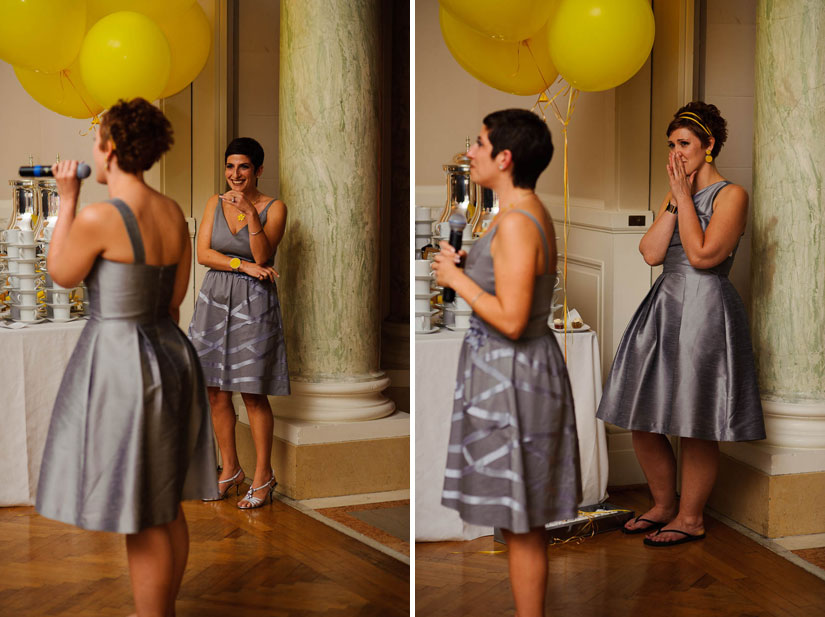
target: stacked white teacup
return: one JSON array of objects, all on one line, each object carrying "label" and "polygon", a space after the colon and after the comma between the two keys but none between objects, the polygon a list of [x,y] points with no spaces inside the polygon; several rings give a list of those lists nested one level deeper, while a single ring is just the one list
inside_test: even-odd
[{"label": "stacked white teacup", "polygon": [[[65,322],[71,320],[72,296],[76,288],[65,288],[55,283],[48,274],[46,277],[46,297],[47,315],[48,319],[54,322]],[[45,273],[45,256],[47,255],[53,229],[54,222],[50,216],[48,224],[43,231],[43,251],[44,255],[43,266],[43,270]]]},{"label": "stacked white teacup", "polygon": [[431,307],[432,298],[436,296],[438,292],[432,290],[433,273],[430,266],[431,262],[427,259],[415,259],[415,329],[416,333],[430,333],[434,332],[438,329],[433,326],[432,319],[437,310]]},{"label": "stacked white teacup", "polygon": [[10,315],[12,320],[24,323],[36,323],[42,319],[42,310],[38,300],[42,295],[44,285],[43,276],[38,267],[41,261],[37,254],[37,244],[35,240],[30,218],[24,215],[21,221],[21,229],[11,229],[4,232],[8,255],[8,263],[9,283],[6,288],[10,302]]},{"label": "stacked white teacup", "polygon": [[433,221],[430,208],[424,207],[415,207],[415,252],[421,251],[423,247],[430,244],[432,236],[432,225]]}]

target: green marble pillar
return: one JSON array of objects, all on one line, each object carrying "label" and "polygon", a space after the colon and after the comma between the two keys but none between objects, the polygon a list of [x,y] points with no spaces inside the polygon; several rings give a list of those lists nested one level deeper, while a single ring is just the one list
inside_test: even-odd
[{"label": "green marble pillar", "polygon": [[[803,445],[807,447],[825,447],[825,321],[825,195],[822,190],[825,165],[825,4],[821,0],[759,0],[757,11],[752,262],[752,328],[760,390],[766,406],[769,440],[780,445]],[[798,425],[791,432],[800,434],[789,443],[780,443],[786,438],[777,438],[778,417]]]},{"label": "green marble pillar", "polygon": [[[281,195],[288,207],[288,223],[279,253],[280,283],[291,378],[297,398],[275,412],[283,415],[328,419],[298,409],[311,404],[301,396],[335,396],[336,384],[350,384],[349,389],[375,391],[385,379],[379,369],[380,322],[379,307],[379,226],[378,213],[380,142],[379,102],[380,74],[379,0],[281,0],[279,135]],[[393,411],[370,395],[381,410],[347,415],[343,419],[374,417]]]}]

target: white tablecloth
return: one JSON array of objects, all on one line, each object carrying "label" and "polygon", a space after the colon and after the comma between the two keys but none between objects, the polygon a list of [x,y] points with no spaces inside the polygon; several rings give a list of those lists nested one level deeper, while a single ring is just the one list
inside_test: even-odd
[{"label": "white tablecloth", "polygon": [[0,431],[0,468],[3,480],[0,484],[0,506],[21,505],[33,505],[36,493],[42,455],[54,402],[65,368],[86,321],[81,320],[62,324],[42,323],[16,330],[0,328],[0,405],[2,424]]},{"label": "white tablecloth", "polygon": [[[415,353],[415,541],[466,540],[494,533],[492,528],[466,524],[459,517],[457,512],[442,506],[440,500],[445,468],[457,364],[464,333],[442,330],[435,334],[416,334]],[[575,403],[582,476],[583,499],[581,505],[593,505],[607,498],[608,463],[605,426],[595,415],[602,391],[597,334],[589,332],[567,334],[568,369]],[[563,350],[563,334],[554,333]]]}]

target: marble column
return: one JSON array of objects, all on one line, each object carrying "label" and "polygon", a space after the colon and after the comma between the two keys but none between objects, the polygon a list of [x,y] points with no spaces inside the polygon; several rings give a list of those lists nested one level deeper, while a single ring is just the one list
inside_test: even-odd
[{"label": "marble column", "polygon": [[821,139],[825,116],[825,4],[818,0],[759,0],[757,11],[752,261],[752,328],[759,383],[764,405],[769,444],[789,448],[825,448],[825,196],[823,188],[825,169],[825,140]]},{"label": "marble column", "polygon": [[395,405],[380,393],[390,382],[379,369],[380,324],[379,303],[379,226],[378,213],[380,137],[379,107],[380,79],[379,4],[377,0],[327,0],[320,2],[281,0],[279,134],[281,194],[289,210],[286,232],[279,251],[280,283],[293,396],[278,401],[278,416],[312,420],[339,421],[376,419],[392,413]]}]

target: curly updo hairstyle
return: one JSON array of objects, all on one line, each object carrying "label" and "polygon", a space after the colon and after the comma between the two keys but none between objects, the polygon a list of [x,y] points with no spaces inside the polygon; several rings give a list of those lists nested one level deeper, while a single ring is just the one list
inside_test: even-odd
[{"label": "curly updo hairstyle", "polygon": [[672,132],[679,128],[687,128],[698,138],[706,149],[710,142],[709,136],[699,125],[688,117],[678,117],[686,112],[696,115],[711,133],[715,140],[711,155],[716,159],[728,136],[727,123],[716,106],[702,101],[693,101],[682,107],[677,111],[667,128],[666,135],[670,136]]},{"label": "curly updo hairstyle", "polygon": [[534,189],[539,176],[549,164],[554,150],[551,135],[547,126],[536,114],[524,109],[508,109],[491,113],[484,118],[483,123],[488,132],[488,138],[492,146],[492,157],[495,158],[500,151],[509,150],[512,155],[512,175],[514,187]]},{"label": "curly updo hairstyle", "polygon": [[101,144],[109,139],[113,142],[119,168],[128,173],[136,173],[148,170],[173,144],[173,131],[170,123],[160,110],[144,99],[136,98],[129,101],[120,100],[105,113],[101,121],[100,132]]},{"label": "curly updo hairstyle", "polygon": [[254,168],[255,173],[261,167],[264,161],[264,151],[259,142],[252,138],[246,137],[240,137],[232,140],[228,145],[225,151],[225,163],[230,155],[244,155],[248,157]]}]

